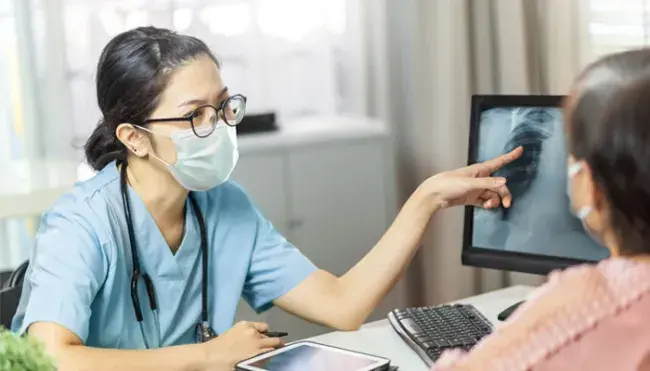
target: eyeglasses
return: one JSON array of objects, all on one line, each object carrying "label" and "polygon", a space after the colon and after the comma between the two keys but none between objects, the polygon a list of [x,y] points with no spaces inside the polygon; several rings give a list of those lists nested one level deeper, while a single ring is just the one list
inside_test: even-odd
[{"label": "eyeglasses", "polygon": [[199,137],[204,138],[208,136],[213,132],[220,122],[223,122],[229,126],[233,127],[241,123],[245,115],[247,98],[241,94],[237,94],[229,97],[217,107],[210,105],[204,105],[198,107],[188,115],[184,117],[162,118],[148,119],[144,121],[145,124],[157,122],[168,122],[189,121],[194,134]]}]

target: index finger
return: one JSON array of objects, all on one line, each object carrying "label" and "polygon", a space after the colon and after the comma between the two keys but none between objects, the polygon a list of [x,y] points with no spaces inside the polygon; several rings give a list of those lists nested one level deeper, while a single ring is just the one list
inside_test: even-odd
[{"label": "index finger", "polygon": [[519,146],[513,150],[508,153],[486,161],[473,165],[480,169],[481,173],[488,173],[490,174],[495,172],[504,166],[515,160],[521,156],[523,152],[523,147]]}]

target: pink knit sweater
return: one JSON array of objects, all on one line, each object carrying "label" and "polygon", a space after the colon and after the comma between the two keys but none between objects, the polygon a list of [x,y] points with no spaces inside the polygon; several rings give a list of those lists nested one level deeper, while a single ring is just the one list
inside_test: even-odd
[{"label": "pink knit sweater", "polygon": [[523,370],[542,371],[554,370],[613,371],[650,370],[650,262],[643,262],[620,258],[612,258],[604,261],[595,266],[581,266],[550,274],[548,282],[537,290],[531,298],[515,312],[510,319],[468,353],[453,351],[443,354],[432,370],[437,371],[497,371]]}]

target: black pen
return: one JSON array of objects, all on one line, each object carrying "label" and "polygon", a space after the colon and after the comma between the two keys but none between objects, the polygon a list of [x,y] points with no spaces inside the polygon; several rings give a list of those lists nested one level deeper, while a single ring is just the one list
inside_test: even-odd
[{"label": "black pen", "polygon": [[268,337],[275,338],[279,338],[288,336],[288,333],[286,332],[267,332],[263,334],[267,336]]}]

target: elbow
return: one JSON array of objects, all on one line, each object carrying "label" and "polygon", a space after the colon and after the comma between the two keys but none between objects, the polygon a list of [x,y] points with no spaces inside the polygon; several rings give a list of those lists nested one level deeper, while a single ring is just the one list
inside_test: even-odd
[{"label": "elbow", "polygon": [[328,286],[327,305],[319,308],[321,314],[322,324],[330,328],[340,331],[356,331],[362,326],[373,309],[363,301],[358,300],[356,292],[352,292],[344,283],[344,278],[337,278]]},{"label": "elbow", "polygon": [[344,315],[332,320],[327,326],[338,331],[350,332],[359,330],[362,325],[365,322],[361,319],[353,318]]},{"label": "elbow", "polygon": [[344,324],[340,326],[335,327],[336,330],[341,331],[347,332],[351,332],[359,330],[362,325],[362,323],[350,323],[348,324]]}]

